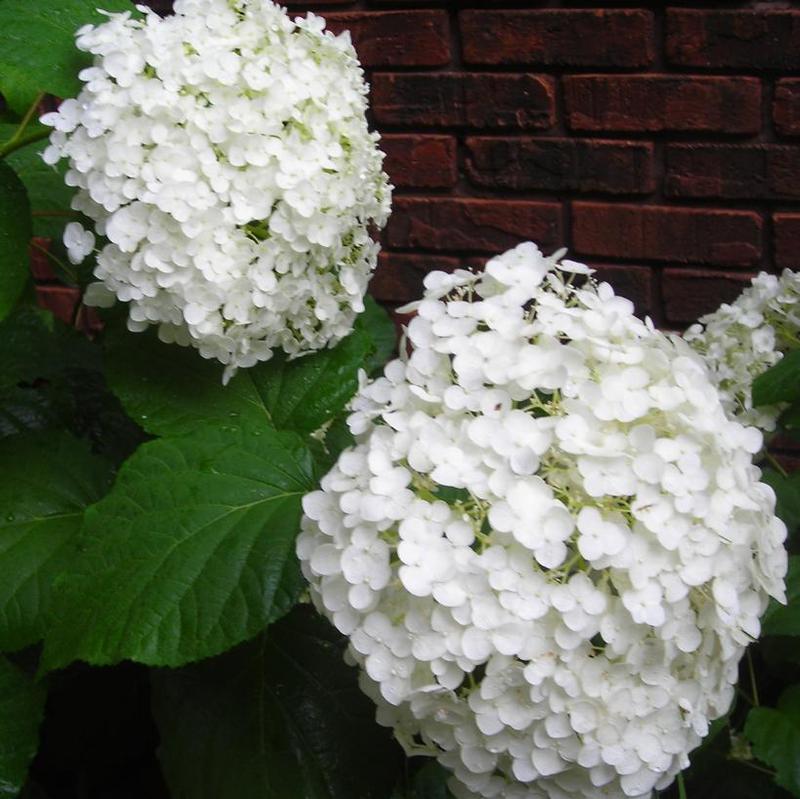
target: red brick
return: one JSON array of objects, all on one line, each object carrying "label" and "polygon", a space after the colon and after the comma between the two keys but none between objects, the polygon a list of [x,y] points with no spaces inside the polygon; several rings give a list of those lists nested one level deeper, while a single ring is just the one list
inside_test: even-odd
[{"label": "red brick", "polygon": [[37,303],[42,307],[50,311],[59,319],[68,324],[72,323],[75,307],[80,298],[80,292],[77,288],[64,286],[36,286]]},{"label": "red brick", "polygon": [[651,75],[580,75],[563,78],[568,124],[572,130],[603,131],[696,131],[738,134],[758,132],[760,125],[761,88],[759,80],[754,78]]},{"label": "red brick", "polygon": [[780,268],[800,269],[800,213],[775,213],[773,219],[775,258],[775,265]]},{"label": "red brick", "polygon": [[615,293],[632,301],[635,307],[636,314],[640,317],[651,313],[653,309],[653,287],[654,271],[652,267],[620,265],[596,264],[592,263],[592,268],[596,270],[594,276],[598,281],[607,282],[614,288]]},{"label": "red brick", "polygon": [[790,474],[796,471],[800,470],[800,457],[789,455],[779,452],[775,454],[776,460],[780,463],[783,469]]},{"label": "red brick", "polygon": [[777,132],[782,135],[791,136],[800,135],[800,79],[784,79],[777,81],[775,91],[773,105],[773,121]]},{"label": "red brick", "polygon": [[665,269],[662,276],[662,295],[666,318],[670,322],[683,326],[687,326],[697,321],[700,317],[717,309],[722,303],[733,301],[750,282],[751,275],[735,274],[693,270]]},{"label": "red brick", "polygon": [[550,128],[554,121],[554,81],[550,77],[528,74],[451,73],[378,73],[373,75],[371,101],[374,118],[379,124],[403,126],[537,129]]},{"label": "red brick", "polygon": [[800,441],[787,435],[779,433],[770,439],[770,450],[784,450],[793,453],[800,453]]},{"label": "red brick", "polygon": [[670,144],[666,151],[665,191],[667,195],[677,197],[706,197],[763,199],[800,198],[800,147],[763,144],[743,145],[713,144]]},{"label": "red brick", "polygon": [[551,191],[596,192],[642,194],[654,190],[653,163],[653,147],[651,143],[564,138],[470,137],[466,142],[468,155],[467,170],[470,181],[477,186],[518,190],[527,189]]},{"label": "red brick", "polygon": [[458,258],[439,255],[428,255],[401,253],[382,251],[379,256],[377,269],[370,283],[369,293],[379,301],[406,303],[421,297],[423,290],[423,281],[426,274],[431,271],[437,270],[450,272],[463,265]]},{"label": "red brick", "polygon": [[760,217],[755,212],[708,209],[610,204],[595,202],[573,202],[573,245],[576,251],[584,255],[617,258],[748,267],[758,265],[762,250],[762,225]]},{"label": "red brick", "polygon": [[654,21],[652,12],[638,9],[563,9],[511,10],[484,9],[462,11],[459,17],[464,59],[467,63],[490,65],[511,64],[580,67],[640,67],[650,65],[654,58]]},{"label": "red brick", "polygon": [[393,184],[397,187],[441,188],[452,187],[458,181],[458,173],[456,157],[456,140],[452,135],[384,134],[379,145],[386,155],[384,166]]},{"label": "red brick", "polygon": [[682,66],[715,68],[774,69],[800,69],[800,11],[757,9],[727,10],[704,10],[672,8],[666,11],[666,51],[669,62]]},{"label": "red brick", "polygon": [[35,237],[31,239],[29,251],[29,256],[31,273],[35,281],[54,281],[59,279],[53,270],[51,262],[47,254],[50,244],[50,239],[41,237]]},{"label": "red brick", "polygon": [[545,247],[559,246],[561,242],[561,206],[557,203],[521,201],[470,199],[398,197],[395,201],[392,215],[387,226],[386,236],[389,246],[401,249],[423,249],[499,253],[525,240],[533,240]]},{"label": "red brick", "polygon": [[336,33],[349,29],[360,61],[364,67],[393,66],[442,66],[450,63],[450,39],[448,18],[446,12],[439,10],[401,10],[380,12],[353,12],[331,13],[325,15],[329,29]]}]

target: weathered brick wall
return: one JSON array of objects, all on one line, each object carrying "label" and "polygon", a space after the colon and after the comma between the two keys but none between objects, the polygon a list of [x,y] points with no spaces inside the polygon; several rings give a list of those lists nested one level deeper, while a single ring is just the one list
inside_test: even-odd
[{"label": "weathered brick wall", "polygon": [[661,3],[495,2],[426,2],[418,0],[288,2],[292,10],[321,12],[334,30],[349,28],[370,80],[373,122],[383,135],[387,169],[396,187],[395,211],[384,235],[384,251],[372,291],[384,302],[399,303],[416,296],[425,270],[473,263],[529,237],[549,251],[563,245],[588,262],[661,324],[678,328],[733,296],[756,270],[800,266],[800,5],[791,2],[687,3],[666,7]]},{"label": "weathered brick wall", "polygon": [[[601,275],[664,326],[679,328],[736,294],[755,271],[800,266],[800,3],[794,2],[605,2],[494,0],[287,0],[292,11],[323,13],[333,30],[350,30],[371,84],[372,120],[383,135],[387,169],[396,188],[393,216],[383,236],[384,249],[371,292],[390,306],[417,297],[426,270],[476,264],[524,239],[535,239],[547,252],[566,245],[574,256],[597,266]],[[169,0],[153,0],[152,5],[166,12]]]}]

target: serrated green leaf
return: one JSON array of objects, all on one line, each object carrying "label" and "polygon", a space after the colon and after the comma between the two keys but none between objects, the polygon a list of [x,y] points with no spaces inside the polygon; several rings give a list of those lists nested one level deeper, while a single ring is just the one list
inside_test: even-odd
[{"label": "serrated green leaf", "polygon": [[110,467],[106,461],[91,454],[87,443],[64,433],[55,433],[11,436],[0,441],[0,551],[0,650],[12,651],[34,643],[43,637],[50,608],[53,579],[63,571],[73,556],[75,540],[81,527],[84,509],[103,495],[111,483]]},{"label": "serrated green leaf", "polygon": [[776,493],[776,513],[786,525],[790,535],[800,527],[800,471],[785,476],[772,468],[764,468],[762,472],[762,481],[771,486]]},{"label": "serrated green leaf", "polygon": [[744,729],[745,734],[752,744],[753,752],[758,759],[775,769],[777,773],[776,782],[796,796],[800,796],[800,685],[794,685],[784,692],[779,700],[777,708],[757,707],[750,710]]},{"label": "serrated green leaf", "polygon": [[43,663],[46,670],[61,667],[78,658],[99,666],[128,659],[152,665],[177,665],[217,654],[256,634],[293,605],[300,587],[294,545],[301,512],[301,497],[312,488],[310,455],[297,436],[261,427],[208,425],[180,438],[156,440],[142,445],[123,465],[112,491],[87,511],[79,542],[81,553],[57,588],[57,617],[45,640]]},{"label": "serrated green leaf", "polygon": [[40,3],[27,0],[0,0],[0,30],[2,34],[2,47],[0,51],[0,91],[14,110],[21,114],[34,100],[39,92],[47,92],[62,98],[72,97],[79,92],[81,85],[77,77],[80,70],[91,63],[91,56],[76,49],[75,32],[85,24],[102,22],[106,18],[96,10],[98,6],[109,12],[129,11],[135,16],[139,14],[128,0],[62,0]]},{"label": "serrated green leaf", "polygon": [[[32,234],[29,202],[24,185],[11,168],[0,160],[0,320],[6,317],[18,300],[30,276],[28,253],[28,245]],[[0,9],[4,8],[0,1]]]},{"label": "serrated green leaf", "polygon": [[15,799],[23,787],[29,765],[38,747],[39,727],[43,716],[46,691],[44,684],[35,682],[5,658],[0,657],[0,798]]},{"label": "serrated green leaf", "polygon": [[342,662],[345,640],[307,605],[300,606],[258,638],[218,658],[175,671],[161,670],[153,674],[154,710],[161,737],[160,758],[173,799],[386,799],[402,765],[402,751],[374,721],[374,704],[358,689],[356,670]]},{"label": "serrated green leaf", "polygon": [[110,384],[131,417],[145,429],[156,435],[182,435],[213,420],[265,423],[304,434],[314,431],[340,411],[356,390],[358,368],[362,367],[370,347],[370,341],[364,333],[353,333],[335,347],[290,361],[278,353],[272,360],[238,372],[226,387],[221,384],[221,365],[203,360],[195,350],[160,343],[153,333],[138,334],[116,331],[107,336],[107,373]]},{"label": "serrated green leaf", "polygon": [[787,605],[779,604],[773,599],[767,609],[762,620],[762,635],[800,636],[800,556],[790,556],[786,580],[787,596]]},{"label": "serrated green leaf", "polygon": [[356,318],[355,329],[364,331],[371,337],[374,346],[363,367],[370,376],[381,373],[387,362],[397,353],[397,335],[395,326],[388,314],[373,298],[368,295],[365,298],[365,310]]},{"label": "serrated green leaf", "polygon": [[290,429],[305,435],[313,432],[339,412],[355,393],[358,384],[357,375],[370,350],[370,338],[357,330],[332,349],[318,352],[291,362],[279,354],[261,367],[255,367],[248,376],[262,399],[274,424],[280,429]]},{"label": "serrated green leaf", "polygon": [[[72,218],[78,215],[70,210],[70,201],[76,190],[66,185],[63,178],[66,171],[66,162],[62,161],[56,166],[45,164],[40,155],[49,142],[44,140],[32,143],[13,152],[6,157],[6,162],[11,166],[26,188],[32,213],[33,235],[60,240],[66,223]],[[0,143],[5,142],[13,136],[17,126],[3,122],[0,126]],[[33,132],[47,130],[44,126],[33,124],[26,128],[26,135]]]},{"label": "serrated green leaf", "polygon": [[752,388],[752,398],[754,406],[771,405],[786,402],[795,402],[800,395],[800,349],[785,354],[781,360],[754,380]]}]

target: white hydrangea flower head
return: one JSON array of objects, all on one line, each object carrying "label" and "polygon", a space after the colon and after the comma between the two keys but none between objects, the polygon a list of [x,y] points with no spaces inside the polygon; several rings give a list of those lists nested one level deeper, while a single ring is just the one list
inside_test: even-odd
[{"label": "white hydrangea flower head", "polygon": [[[367,87],[348,33],[337,36],[324,30],[324,20],[311,14],[294,20],[270,0],[176,0],[173,15],[162,19],[143,7],[144,19],[132,19],[128,13],[111,14],[105,23],[78,30],[77,47],[95,56],[93,65],[79,73],[84,85],[81,94],[41,120],[54,128],[44,158],[49,163],[68,158],[67,183],[78,188],[72,207],[92,219],[99,238],[95,276],[102,285],[88,294],[107,303],[109,294],[129,304],[129,327],[136,332],[157,324],[161,339],[196,347],[202,355],[228,365],[227,373],[269,358],[276,347],[294,355],[331,345],[350,333],[376,262],[378,246],[369,236],[368,226],[382,227],[389,213],[391,189],[382,170],[383,156],[366,121]],[[77,222],[64,233],[71,260],[81,261],[96,244]]]},{"label": "white hydrangea flower head", "polygon": [[701,359],[679,336],[668,337],[634,316],[631,303],[585,277],[588,267],[543,254],[528,242],[488,262],[484,272],[431,273],[406,334],[412,353],[388,364],[383,377],[361,385],[348,420],[357,444],[343,452],[318,489],[306,496],[297,551],[316,606],[348,637],[350,658],[361,667],[362,687],[378,704],[378,721],[392,727],[409,752],[432,754],[453,773],[452,789],[459,798],[568,799],[575,797],[647,797],[670,783],[708,730],[709,721],[725,713],[733,697],[738,663],[748,643],[759,635],[759,619],[771,596],[784,600],[786,527],[774,516],[774,495],[751,462],[762,435],[727,418]]},{"label": "white hydrangea flower head", "polygon": [[774,431],[778,418],[785,405],[753,407],[751,390],[753,381],[781,359],[787,351],[800,348],[800,273],[786,269],[779,277],[762,271],[732,304],[722,304],[719,309],[703,317],[685,332],[684,337],[704,358],[720,393],[726,411],[743,424],[752,425],[766,432]]}]

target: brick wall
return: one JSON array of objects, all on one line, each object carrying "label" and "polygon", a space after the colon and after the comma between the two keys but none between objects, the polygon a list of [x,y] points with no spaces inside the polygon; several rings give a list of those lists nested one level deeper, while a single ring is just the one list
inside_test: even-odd
[{"label": "brick wall", "polygon": [[336,31],[349,27],[370,80],[373,123],[382,133],[387,169],[396,187],[394,212],[383,238],[384,248],[372,291],[382,302],[399,303],[417,296],[425,270],[475,263],[524,239],[534,239],[547,251],[566,245],[574,255],[598,267],[601,275],[663,325],[679,328],[737,293],[755,271],[800,266],[800,186],[800,11],[795,3],[631,3],[525,2],[518,1],[428,2],[421,0],[288,2],[292,11],[316,10]]},{"label": "brick wall", "polygon": [[[396,187],[394,213],[383,237],[384,250],[371,292],[390,307],[417,297],[425,271],[480,263],[488,256],[530,238],[548,252],[565,245],[663,326],[679,328],[737,294],[756,270],[800,266],[800,6],[795,2],[676,2],[675,7],[653,2],[526,2],[519,0],[287,0],[292,12],[321,12],[335,31],[349,29],[371,84],[372,122],[382,132],[387,171]],[[151,0],[154,8],[167,12],[169,0]]]}]

